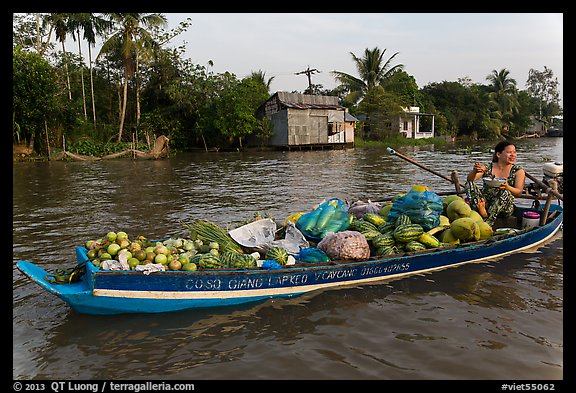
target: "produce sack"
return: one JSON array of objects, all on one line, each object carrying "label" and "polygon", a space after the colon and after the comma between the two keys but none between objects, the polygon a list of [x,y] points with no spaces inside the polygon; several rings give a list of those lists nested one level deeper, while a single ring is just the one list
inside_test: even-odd
[{"label": "produce sack", "polygon": [[369,199],[368,202],[360,201],[360,200],[353,203],[348,210],[348,213],[355,216],[357,218],[361,218],[367,213],[371,213],[378,214],[381,208],[382,208],[382,204],[377,202],[371,202]]},{"label": "produce sack", "polygon": [[430,191],[421,191],[411,190],[404,195],[399,197],[394,201],[386,220],[393,223],[399,215],[407,215],[413,223],[419,224],[427,231],[440,225],[440,216],[443,211],[443,202],[440,196]]},{"label": "produce sack", "polygon": [[370,247],[366,239],[362,233],[355,231],[343,231],[338,233],[328,233],[318,244],[318,248],[325,252],[332,260],[364,260],[369,258],[370,254]]},{"label": "produce sack", "polygon": [[302,262],[312,263],[319,262],[325,262],[330,261],[330,257],[323,251],[321,249],[312,247],[307,247],[309,248],[304,248],[300,250],[299,254],[297,255],[297,259]]},{"label": "produce sack", "polygon": [[319,205],[316,209],[301,216],[296,223],[296,228],[309,240],[319,241],[326,236],[330,232],[334,233],[346,230],[350,226],[351,217],[348,213],[348,208],[344,202],[337,198],[332,198]]}]

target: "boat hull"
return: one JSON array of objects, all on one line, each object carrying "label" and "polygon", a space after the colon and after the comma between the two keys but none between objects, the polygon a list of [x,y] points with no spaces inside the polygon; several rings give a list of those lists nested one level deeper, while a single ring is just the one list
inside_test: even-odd
[{"label": "boat hull", "polygon": [[[448,248],[421,251],[363,261],[334,262],[313,264],[298,264],[278,270],[251,269],[243,270],[208,270],[191,272],[181,271],[166,271],[147,274],[134,271],[107,271],[99,269],[88,263],[85,275],[80,282],[72,284],[51,284],[44,280],[46,271],[28,261],[18,261],[18,268],[34,281],[69,304],[72,309],[80,313],[102,315],[128,313],[149,313],[170,312],[196,308],[205,308],[230,306],[272,298],[297,296],[310,291],[395,279],[414,274],[430,272],[469,263],[490,260],[539,246],[554,236],[561,227],[563,214],[560,206],[552,205],[550,212],[559,210],[559,214],[550,222],[543,226],[524,231],[517,235],[505,237]],[[78,263],[86,260],[86,250],[79,246],[76,250]]]}]

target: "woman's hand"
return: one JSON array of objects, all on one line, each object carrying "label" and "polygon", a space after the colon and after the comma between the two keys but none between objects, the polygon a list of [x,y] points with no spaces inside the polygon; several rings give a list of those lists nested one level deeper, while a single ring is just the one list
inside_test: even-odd
[{"label": "woman's hand", "polygon": [[476,162],[473,167],[473,171],[476,173],[486,173],[487,169],[488,168],[484,165],[477,162]]},{"label": "woman's hand", "polygon": [[477,180],[482,177],[485,172],[486,174],[487,168],[485,165],[475,162],[473,167],[471,171],[468,173],[467,177],[467,181],[470,182]]}]

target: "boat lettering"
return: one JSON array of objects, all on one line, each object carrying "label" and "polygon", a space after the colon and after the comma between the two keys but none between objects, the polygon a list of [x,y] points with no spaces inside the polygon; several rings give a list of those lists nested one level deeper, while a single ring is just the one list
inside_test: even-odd
[{"label": "boat lettering", "polygon": [[282,275],[278,277],[272,276],[268,278],[268,286],[270,287],[278,285],[287,285],[285,284],[294,285],[298,285],[306,283],[308,280],[308,276],[304,274],[294,274],[290,275]]},{"label": "boat lettering", "polygon": [[250,289],[261,288],[263,284],[263,282],[262,278],[257,278],[253,279],[249,278],[245,278],[243,279],[231,279],[228,284],[228,288],[231,289]]},{"label": "boat lettering", "polygon": [[347,269],[332,271],[327,271],[315,273],[315,279],[316,281],[336,279],[352,277],[356,275],[356,270],[357,269],[353,268],[351,269]]},{"label": "boat lettering", "polygon": [[371,266],[363,267],[360,273],[361,276],[371,275],[375,275],[385,273],[389,273],[399,271],[404,271],[409,270],[410,266],[409,262],[402,263],[396,263],[388,265]]},{"label": "boat lettering", "polygon": [[220,290],[222,285],[220,279],[192,279],[187,281],[186,286],[187,289],[193,289]]}]

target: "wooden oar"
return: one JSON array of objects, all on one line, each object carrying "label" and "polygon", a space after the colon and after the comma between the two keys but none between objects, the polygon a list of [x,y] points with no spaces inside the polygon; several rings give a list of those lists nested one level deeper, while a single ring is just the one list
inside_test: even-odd
[{"label": "wooden oar", "polygon": [[462,187],[464,187],[464,185],[458,182],[456,182],[452,179],[437,172],[431,169],[409,157],[400,153],[389,147],[386,148],[388,152],[397,156],[413,164],[434,174],[454,184],[456,184]]}]

